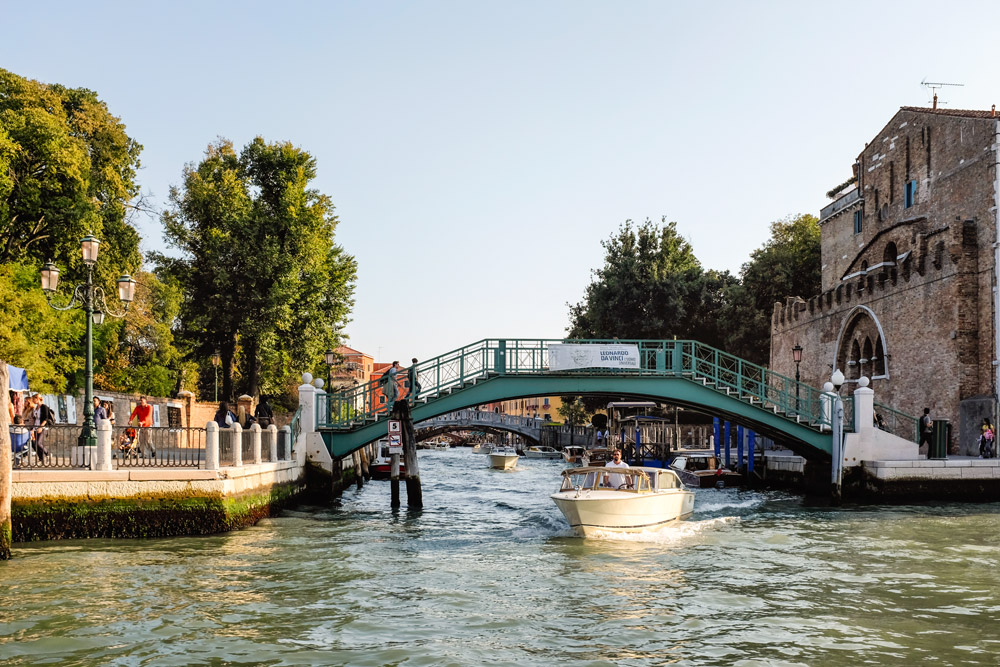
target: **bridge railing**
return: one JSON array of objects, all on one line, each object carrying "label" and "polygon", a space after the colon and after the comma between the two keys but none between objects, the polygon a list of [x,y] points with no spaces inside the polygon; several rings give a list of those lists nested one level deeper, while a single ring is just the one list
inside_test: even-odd
[{"label": "bridge railing", "polygon": [[[618,376],[625,375],[683,377],[792,419],[822,428],[830,426],[829,398],[818,389],[697,341],[685,340],[606,340],[550,339],[485,339],[420,363],[416,369],[421,391],[418,397],[430,400],[479,381],[506,375],[549,374],[548,346],[554,344],[632,344],[638,346],[640,361],[638,369],[586,368],[558,371],[557,374]],[[317,426],[346,429],[384,417],[388,412],[387,387],[377,382],[369,383],[333,394],[318,394],[317,399]],[[409,384],[404,371],[397,376],[397,399],[408,398]]]},{"label": "bridge railing", "polygon": [[882,418],[881,423],[875,423],[877,427],[898,437],[906,439],[912,442],[919,442],[919,419],[882,404],[875,402],[874,407],[876,415]]}]

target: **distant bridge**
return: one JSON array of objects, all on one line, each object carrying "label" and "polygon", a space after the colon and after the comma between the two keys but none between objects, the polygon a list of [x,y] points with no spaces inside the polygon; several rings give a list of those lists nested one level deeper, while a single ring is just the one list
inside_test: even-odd
[{"label": "distant bridge", "polygon": [[[429,418],[415,424],[418,440],[429,438],[445,432],[459,430],[475,430],[496,433],[515,433],[534,445],[541,442],[544,420],[540,418],[525,417],[471,409],[464,409]],[[550,425],[543,428],[547,431],[552,432],[561,444],[570,442],[570,432],[575,437],[578,444],[589,442],[593,434],[593,428],[585,426]]]},{"label": "distant bridge", "polygon": [[[573,395],[608,395],[651,400],[677,405],[740,424],[781,443],[807,458],[829,459],[832,449],[828,398],[817,389],[697,341],[683,340],[589,340],[485,339],[418,364],[417,369],[421,392],[410,408],[415,423],[478,405],[523,397]],[[389,405],[380,385],[375,382],[317,397],[317,425],[332,456],[344,456],[386,434]],[[588,368],[552,371],[548,362],[549,346],[561,344],[637,345],[640,358],[639,368]],[[891,421],[889,430],[911,437],[916,418],[877,405],[880,414]],[[409,385],[402,376],[398,379],[399,400],[409,400]],[[852,397],[845,397],[845,429],[851,429]]]}]

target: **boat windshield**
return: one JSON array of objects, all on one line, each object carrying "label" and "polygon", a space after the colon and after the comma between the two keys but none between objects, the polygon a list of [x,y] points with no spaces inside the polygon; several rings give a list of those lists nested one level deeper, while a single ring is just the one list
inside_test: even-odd
[{"label": "boat windshield", "polygon": [[[607,469],[603,467],[585,467],[564,472],[560,491],[580,490],[613,489],[625,490],[640,493],[647,493],[653,490],[654,479],[644,470],[637,468],[626,468]],[[612,485],[616,480],[618,485]]]}]

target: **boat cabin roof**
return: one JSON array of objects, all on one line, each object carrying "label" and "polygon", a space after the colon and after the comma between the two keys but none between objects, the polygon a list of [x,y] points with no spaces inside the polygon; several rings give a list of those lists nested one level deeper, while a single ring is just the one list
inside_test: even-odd
[{"label": "boat cabin roof", "polygon": [[567,469],[562,472],[563,478],[561,490],[568,490],[578,486],[584,489],[594,489],[602,487],[605,476],[609,474],[616,474],[625,476],[631,490],[642,492],[655,491],[676,488],[683,488],[683,484],[676,472],[665,468],[634,466],[626,468],[608,468],[604,466],[586,466]]}]

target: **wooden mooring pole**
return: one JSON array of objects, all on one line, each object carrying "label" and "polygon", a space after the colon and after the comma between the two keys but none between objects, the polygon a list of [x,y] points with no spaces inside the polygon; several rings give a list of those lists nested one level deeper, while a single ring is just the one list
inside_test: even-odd
[{"label": "wooden mooring pole", "polygon": [[9,430],[8,403],[9,371],[6,363],[0,360],[0,407],[0,560],[6,560],[10,558],[10,551],[12,540],[11,506],[12,482],[12,454]]},{"label": "wooden mooring pole", "polygon": [[416,441],[409,403],[405,400],[397,400],[393,406],[391,419],[395,419],[401,422],[403,453],[403,460],[406,472],[406,481],[407,503],[408,507],[419,509],[423,507],[422,494],[416,450]]},{"label": "wooden mooring pole", "polygon": [[390,480],[391,492],[391,508],[396,509],[400,507],[399,481],[400,471],[400,454],[391,454]]}]

